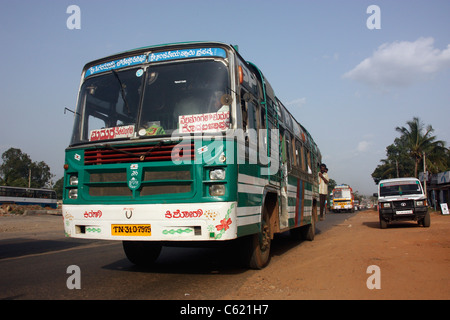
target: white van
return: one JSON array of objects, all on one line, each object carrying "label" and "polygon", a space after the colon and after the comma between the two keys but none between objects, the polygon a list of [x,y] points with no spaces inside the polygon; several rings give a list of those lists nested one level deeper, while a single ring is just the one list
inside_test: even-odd
[{"label": "white van", "polygon": [[394,179],[380,180],[378,187],[378,206],[380,225],[382,229],[386,228],[389,222],[403,220],[414,220],[425,227],[430,227],[430,215],[427,209],[427,201],[423,189],[419,180],[415,178],[398,178]]}]

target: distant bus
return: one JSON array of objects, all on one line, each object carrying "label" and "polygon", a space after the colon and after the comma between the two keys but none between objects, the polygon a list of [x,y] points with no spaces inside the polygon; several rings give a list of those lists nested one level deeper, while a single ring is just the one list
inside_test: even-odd
[{"label": "distant bus", "polygon": [[254,64],[245,61],[234,46],[216,42],[170,44],[142,48],[125,52],[88,63],[83,70],[71,143],[66,150],[63,207],[65,233],[68,237],[122,241],[125,254],[134,264],[150,264],[157,259],[163,245],[193,245],[239,239],[243,243],[238,247],[248,267],[260,269],[269,263],[271,241],[275,234],[290,230],[295,237],[313,240],[318,200],[318,165],[321,161],[320,151],[310,134],[289,112],[276,96],[268,81]]},{"label": "distant bus", "polygon": [[28,188],[18,187],[0,186],[0,204],[6,204],[29,205],[39,205],[43,207],[57,208],[57,199],[55,190],[45,189]]},{"label": "distant bus", "polygon": [[333,201],[332,210],[335,212],[340,212],[345,211],[354,212],[355,210],[354,197],[353,193],[352,188],[347,185],[339,185],[334,188],[332,193],[333,195]]}]

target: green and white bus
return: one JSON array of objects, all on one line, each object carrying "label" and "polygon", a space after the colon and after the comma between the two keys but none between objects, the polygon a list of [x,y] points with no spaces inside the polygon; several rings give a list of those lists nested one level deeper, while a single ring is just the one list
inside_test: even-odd
[{"label": "green and white bus", "polygon": [[260,269],[270,262],[270,245],[275,233],[290,231],[294,236],[313,240],[318,200],[318,165],[321,161],[320,151],[307,130],[297,122],[279,100],[262,72],[253,64],[244,60],[235,46],[217,42],[189,42],[146,47],[124,52],[88,63],[83,69],[71,142],[66,150],[63,207],[65,233],[69,237],[123,241],[123,248],[128,259],[135,264],[151,264],[157,259],[163,245],[196,245],[237,241],[240,254],[250,267]]}]

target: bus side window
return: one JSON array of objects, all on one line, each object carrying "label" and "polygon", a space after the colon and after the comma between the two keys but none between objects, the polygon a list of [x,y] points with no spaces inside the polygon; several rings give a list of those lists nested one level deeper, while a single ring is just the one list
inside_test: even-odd
[{"label": "bus side window", "polygon": [[266,128],[266,113],[264,104],[259,106],[260,118],[260,124],[259,128],[263,129]]},{"label": "bus side window", "polygon": [[309,149],[307,149],[307,171],[310,175],[312,173],[311,164],[311,153]]},{"label": "bus side window", "polygon": [[[248,130],[248,115],[247,104],[244,99],[241,99],[242,120],[242,127],[245,132],[249,131]],[[244,94],[240,95],[243,97],[246,95]]]},{"label": "bus side window", "polygon": [[297,139],[295,144],[296,152],[296,156],[297,154],[296,161],[297,159],[296,164],[299,169],[303,168],[302,167],[302,150],[300,142]]},{"label": "bus side window", "polygon": [[241,103],[242,115],[243,127],[244,131],[248,132],[249,129],[257,129],[258,125],[257,124],[257,107],[253,99],[253,96],[249,93],[244,93],[244,90],[241,95],[242,96]]},{"label": "bus side window", "polygon": [[305,148],[304,144],[302,144],[300,145],[301,151],[302,166],[301,167],[303,171],[306,171],[307,170],[306,165],[306,155]]},{"label": "bus side window", "polygon": [[248,125],[250,129],[252,129],[256,130],[257,128],[257,113],[256,106],[253,100],[248,103]]},{"label": "bus side window", "polygon": [[286,131],[285,134],[285,146],[287,161],[286,160],[289,171],[292,167],[292,158],[290,146],[291,144],[290,134]]}]

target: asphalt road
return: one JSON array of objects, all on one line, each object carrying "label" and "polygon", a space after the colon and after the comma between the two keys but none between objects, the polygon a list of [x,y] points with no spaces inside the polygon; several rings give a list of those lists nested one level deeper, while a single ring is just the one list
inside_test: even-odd
[{"label": "asphalt road", "polygon": [[[200,248],[178,248],[164,247],[156,265],[150,268],[136,267],[127,260],[123,252],[121,242],[111,241],[73,239],[64,237],[62,217],[48,215],[35,217],[20,217],[14,219],[24,219],[23,223],[29,223],[30,227],[24,230],[14,231],[7,230],[0,233],[0,299],[7,300],[48,300],[113,299],[178,300],[219,299],[237,289],[246,278],[258,271],[242,268],[236,261],[233,250],[229,248],[216,249]],[[284,234],[280,234],[272,243],[272,260],[289,253],[290,249],[301,244],[293,241]],[[327,215],[325,221],[319,221],[316,226],[316,234],[324,233],[333,226],[341,223],[353,214],[331,214]],[[0,224],[6,224],[10,221],[5,216],[0,218]],[[71,266],[75,266],[78,271],[74,272]]]}]

